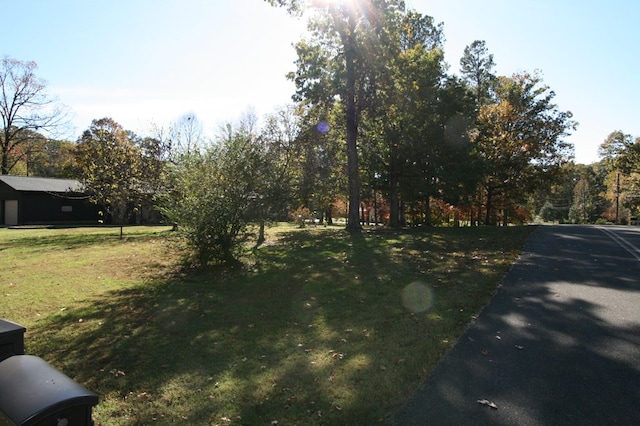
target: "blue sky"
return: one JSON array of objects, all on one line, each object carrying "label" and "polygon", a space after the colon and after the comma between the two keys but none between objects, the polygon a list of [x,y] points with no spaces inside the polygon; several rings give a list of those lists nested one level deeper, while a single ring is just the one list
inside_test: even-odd
[{"label": "blue sky", "polygon": [[[305,27],[304,21],[291,18],[282,10],[270,7],[262,0],[21,0],[4,3],[0,54],[23,60],[34,60],[39,64],[38,75],[47,80],[50,90],[75,113],[76,138],[95,118],[112,117],[126,128],[142,133],[149,130],[151,123],[165,127],[182,114],[193,111],[212,133],[221,122],[234,120],[251,107],[261,116],[290,101],[294,86],[283,76],[294,69],[295,54],[291,44],[300,39]],[[446,38],[445,53],[451,72],[457,72],[464,47],[477,39],[484,40],[497,65],[496,72],[508,76],[515,72],[541,70],[545,82],[557,95],[555,100],[561,110],[571,110],[580,126],[568,140],[575,144],[577,162],[590,163],[597,160],[597,148],[610,132],[619,129],[636,137],[640,136],[640,123],[637,102],[640,98],[640,25],[640,2],[616,0],[601,1],[587,0],[406,0],[409,7],[443,22]]]}]

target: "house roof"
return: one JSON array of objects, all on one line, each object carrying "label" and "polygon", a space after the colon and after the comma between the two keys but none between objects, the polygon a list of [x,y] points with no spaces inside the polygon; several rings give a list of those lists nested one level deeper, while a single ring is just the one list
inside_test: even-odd
[{"label": "house roof", "polygon": [[57,193],[72,192],[82,192],[83,186],[79,181],[71,179],[66,179],[48,178],[0,175],[0,181],[17,191],[40,192],[53,192]]}]

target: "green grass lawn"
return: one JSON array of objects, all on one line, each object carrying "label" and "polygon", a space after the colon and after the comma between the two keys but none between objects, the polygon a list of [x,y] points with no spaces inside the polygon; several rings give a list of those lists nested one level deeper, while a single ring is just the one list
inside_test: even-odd
[{"label": "green grass lawn", "polygon": [[168,227],[129,227],[120,241],[117,228],[38,229],[0,229],[0,316],[27,326],[25,345],[27,353],[39,356],[101,396],[100,403],[94,410],[96,425],[179,424],[210,425],[381,424],[417,387],[474,316],[482,309],[519,253],[532,227],[435,228],[417,231],[369,230],[355,237],[337,228],[297,229],[288,225],[269,229],[266,243],[245,260],[244,270],[183,270]]}]

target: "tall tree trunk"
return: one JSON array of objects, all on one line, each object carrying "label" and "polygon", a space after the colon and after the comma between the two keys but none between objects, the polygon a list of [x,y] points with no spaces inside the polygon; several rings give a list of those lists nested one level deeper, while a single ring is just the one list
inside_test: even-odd
[{"label": "tall tree trunk", "polygon": [[493,224],[492,217],[492,212],[493,208],[492,204],[493,192],[493,188],[489,187],[487,187],[487,194],[486,209],[485,224],[487,225],[491,225]]},{"label": "tall tree trunk", "polygon": [[259,232],[256,244],[259,246],[260,245],[265,242],[265,222],[264,218],[261,217],[259,223]]},{"label": "tall tree trunk", "polygon": [[396,143],[392,143],[390,155],[389,174],[389,181],[390,185],[389,194],[389,227],[396,228],[400,227],[400,210],[399,199],[398,152],[398,146]]},{"label": "tall tree trunk", "polygon": [[347,160],[348,170],[349,198],[349,205],[348,220],[346,229],[351,232],[357,232],[362,229],[359,221],[360,199],[360,183],[357,144],[358,125],[356,99],[356,72],[355,68],[356,56],[356,45],[354,27],[347,29],[348,34],[344,34],[343,39],[345,50],[346,72],[346,92],[345,90],[346,118]]},{"label": "tall tree trunk", "polygon": [[9,170],[8,167],[8,155],[3,145],[1,162],[0,174],[4,175],[8,175]]},{"label": "tall tree trunk", "polygon": [[390,177],[389,207],[389,227],[396,228],[400,227],[400,209],[399,196],[398,183],[396,175],[393,172]]},{"label": "tall tree trunk", "polygon": [[469,214],[470,226],[471,227],[473,227],[475,225],[474,222],[474,211],[473,209],[474,207],[472,202],[469,209],[470,213]]},{"label": "tall tree trunk", "polygon": [[325,223],[328,225],[333,225],[332,212],[332,207],[331,205],[325,209]]},{"label": "tall tree trunk", "polygon": [[377,225],[379,222],[379,216],[377,198],[377,194],[375,190],[373,191],[374,199],[373,211],[374,219],[374,225]]},{"label": "tall tree trunk", "polygon": [[348,16],[345,23],[339,7],[332,7],[328,8],[332,16],[337,31],[340,36],[344,49],[346,76],[346,85],[344,94],[346,127],[348,189],[349,193],[348,217],[346,229],[351,232],[359,232],[362,228],[359,221],[360,203],[360,182],[357,146],[358,124],[358,112],[356,102],[356,83],[357,79],[356,64],[357,57],[356,34],[356,23],[353,16]]}]

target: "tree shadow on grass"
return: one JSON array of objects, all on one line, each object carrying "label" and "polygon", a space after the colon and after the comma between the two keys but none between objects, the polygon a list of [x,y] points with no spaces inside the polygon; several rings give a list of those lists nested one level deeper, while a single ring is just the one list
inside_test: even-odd
[{"label": "tree shadow on grass", "polygon": [[[381,420],[413,388],[447,348],[475,312],[458,310],[457,295],[465,293],[473,284],[447,280],[447,276],[466,276],[476,281],[487,281],[486,298],[505,269],[482,267],[483,259],[473,259],[472,253],[503,249],[482,246],[494,231],[474,231],[470,241],[461,238],[458,230],[437,232],[388,234],[372,233],[357,237],[296,232],[284,237],[279,246],[261,248],[254,264],[244,272],[187,271],[123,290],[116,291],[39,322],[26,336],[41,357],[103,397],[95,411],[98,424],[165,424],[174,422],[201,424],[230,421],[241,424],[269,424],[274,420],[284,424],[370,424]],[[434,288],[434,306],[427,312],[411,313],[402,305],[401,289],[417,279]],[[470,250],[464,261],[448,254]],[[478,310],[483,301],[475,301]]]},{"label": "tree shadow on grass", "polygon": [[163,230],[151,235],[148,231],[140,232],[136,232],[135,228],[126,228],[122,241],[119,237],[119,227],[114,228],[106,228],[100,232],[69,234],[62,234],[55,232],[58,228],[49,228],[53,230],[51,235],[42,234],[42,228],[37,229],[38,234],[31,235],[28,231],[21,232],[19,237],[13,238],[0,242],[0,251],[9,248],[18,248],[22,246],[31,250],[71,249],[89,247],[99,244],[117,245],[132,241],[144,242],[153,239],[157,239],[159,234],[166,234],[170,231]]}]

